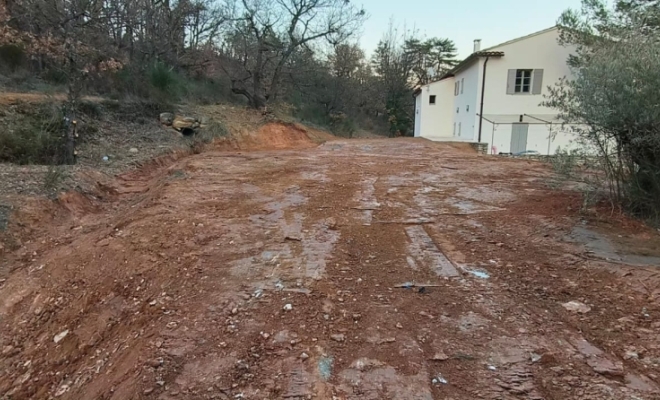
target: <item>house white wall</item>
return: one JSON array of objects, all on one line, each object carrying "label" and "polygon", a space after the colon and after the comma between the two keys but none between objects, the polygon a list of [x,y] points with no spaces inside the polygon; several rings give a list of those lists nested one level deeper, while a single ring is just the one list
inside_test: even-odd
[{"label": "house white wall", "polygon": [[[415,136],[420,136],[434,140],[436,139],[441,140],[453,137],[453,117],[452,110],[454,102],[453,90],[454,86],[454,79],[450,77],[421,87],[421,92],[416,96],[415,125]],[[430,104],[430,96],[436,95],[435,104]]]},{"label": "house white wall", "polygon": [[[475,57],[458,67],[450,77],[423,87],[416,104],[420,112],[416,117],[415,135],[435,140],[479,141],[489,143],[489,147],[497,153],[511,151],[513,122],[529,123],[525,148],[544,154],[553,154],[558,147],[567,148],[574,147],[572,133],[557,130],[560,125],[556,119],[556,111],[540,105],[549,88],[561,79],[572,75],[566,60],[575,49],[561,46],[557,41],[559,34],[558,29],[553,28],[489,48],[482,52],[503,52],[503,57],[492,56],[488,60],[484,90],[483,125],[481,139],[479,135],[480,109],[485,56]],[[515,93],[507,90],[510,74],[520,69],[533,70],[531,88],[538,87],[541,92]],[[436,94],[436,103],[433,107],[427,103],[430,94]],[[540,69],[543,73],[541,82],[537,73]],[[459,93],[455,94],[455,84],[459,84]],[[551,125],[554,132],[554,139],[551,139]],[[543,122],[554,121],[552,125]],[[517,144],[523,143],[516,139]]]},{"label": "house white wall", "polygon": [[460,84],[459,93],[453,99],[453,105],[452,116],[456,125],[456,132],[454,136],[456,140],[465,140],[470,141],[475,140],[475,129],[478,97],[481,79],[479,73],[481,68],[480,63],[476,62],[464,70],[459,71],[453,79]]},{"label": "house white wall", "polygon": [[[542,154],[553,154],[559,146],[563,148],[575,147],[573,135],[568,131],[561,131],[560,126],[555,119],[556,111],[541,105],[548,92],[548,87],[558,82],[561,78],[570,77],[572,73],[566,62],[575,48],[561,46],[557,41],[559,33],[557,29],[550,29],[527,37],[487,49],[488,51],[505,53],[503,57],[491,57],[487,63],[484,99],[484,117],[497,122],[493,136],[493,123],[483,121],[481,142],[488,142],[492,153],[494,147],[497,152],[511,152],[512,122],[519,122],[522,114],[522,123],[528,123],[527,150],[535,150]],[[507,86],[509,71],[518,69],[543,70],[543,79],[541,83],[541,93],[536,94],[528,93],[507,94]],[[484,57],[478,61],[481,76],[483,75]],[[548,121],[554,120],[555,124],[545,124],[529,115]],[[474,130],[478,132],[478,121]],[[479,138],[475,132],[475,141]]]},{"label": "house white wall", "polygon": [[[571,72],[566,62],[573,49],[561,46],[557,43],[558,35],[558,29],[553,29],[511,43],[488,49],[488,51],[504,51],[504,57],[490,59],[487,66],[487,72],[484,101],[484,115],[493,114],[555,114],[556,112],[540,105],[543,100],[543,95],[548,93],[547,87],[555,84],[562,77],[571,76]],[[507,78],[509,69],[543,69],[542,94],[507,94]],[[483,59],[478,63],[483,66]]]},{"label": "house white wall", "polygon": [[[526,150],[535,150],[542,154],[555,154],[559,147],[564,150],[570,150],[579,147],[575,136],[569,127],[563,127],[559,124],[548,125],[544,124],[530,124],[528,128],[527,143]],[[512,124],[495,124],[485,121],[482,132],[482,142],[489,143],[488,154],[511,153],[511,148]]]}]

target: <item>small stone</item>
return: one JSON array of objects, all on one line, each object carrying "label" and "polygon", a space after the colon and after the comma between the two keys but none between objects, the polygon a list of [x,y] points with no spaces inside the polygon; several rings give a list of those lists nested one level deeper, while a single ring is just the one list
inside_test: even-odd
[{"label": "small stone", "polygon": [[65,330],[54,336],[54,339],[53,339],[56,344],[63,340],[68,334],[69,332],[69,330]]},{"label": "small stone", "polygon": [[129,152],[135,154],[139,152],[140,151],[136,148],[131,148],[130,147]]},{"label": "small stone", "polygon": [[286,311],[291,311],[293,307],[292,308],[292,304],[285,304],[283,308],[285,312]]},{"label": "small stone", "polygon": [[591,308],[585,304],[577,301],[572,301],[562,304],[562,306],[567,310],[571,312],[574,312],[583,314],[588,312],[592,309]]},{"label": "small stone", "polygon": [[332,217],[330,217],[326,219],[325,224],[327,228],[331,230],[335,230],[337,228],[337,224],[336,220]]},{"label": "small stone", "polygon": [[231,311],[231,313],[232,315],[236,315],[238,312],[238,308],[234,307]]},{"label": "small stone", "polygon": [[439,351],[433,356],[432,360],[435,361],[445,361],[449,359],[449,355],[448,357],[443,351]]},{"label": "small stone", "polygon": [[168,323],[167,322],[166,327],[169,329],[173,329],[177,327],[178,326],[177,322],[173,321],[172,321]]},{"label": "small stone", "polygon": [[361,319],[361,314],[353,314],[352,317],[355,321],[356,319],[356,321]]},{"label": "small stone", "polygon": [[225,342],[221,342],[219,343],[220,347],[225,348],[227,347],[227,343]]},{"label": "small stone", "polygon": [[388,337],[388,338],[381,339],[379,342],[379,344],[390,343],[392,343],[396,341],[396,338],[392,337]]},{"label": "small stone", "polygon": [[430,319],[434,319],[435,317],[431,314],[427,312],[423,311],[421,311],[420,310],[419,315],[424,316]]},{"label": "small stone", "polygon": [[343,342],[345,339],[345,335],[343,334],[334,334],[330,336],[332,340],[339,342]]},{"label": "small stone", "polygon": [[157,359],[151,359],[146,362],[146,366],[147,365],[153,368],[157,368],[161,366],[163,363],[163,359],[161,358]]},{"label": "small stone", "polygon": [[624,355],[624,360],[637,359],[639,359],[639,356],[637,352],[631,350],[627,350]]},{"label": "small stone", "polygon": [[309,357],[309,355],[307,353],[303,352],[302,354],[301,352],[300,359],[304,361],[308,359]]},{"label": "small stone", "polygon": [[154,388],[147,388],[149,389],[145,389],[143,392],[144,395],[148,395],[152,393],[154,390]]},{"label": "small stone", "polygon": [[265,339],[268,339],[270,336],[270,334],[266,332],[261,332],[261,336]]},{"label": "small stone", "polygon": [[8,346],[4,346],[1,353],[3,356],[8,355],[14,350],[14,347],[10,345],[6,345]]},{"label": "small stone", "polygon": [[396,326],[396,328],[401,329],[403,328],[403,325],[401,323],[397,323]]},{"label": "small stone", "polygon": [[163,343],[163,341],[162,340],[158,340],[155,342],[155,346],[158,348],[162,348],[161,347]]}]

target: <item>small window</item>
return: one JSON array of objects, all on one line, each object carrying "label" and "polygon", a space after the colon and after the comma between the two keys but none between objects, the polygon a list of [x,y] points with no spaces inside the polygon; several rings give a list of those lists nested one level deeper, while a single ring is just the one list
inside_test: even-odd
[{"label": "small window", "polygon": [[429,100],[429,104],[436,104],[436,95],[430,95]]},{"label": "small window", "polygon": [[469,112],[469,105],[466,105],[466,112]]},{"label": "small window", "polygon": [[464,92],[464,78],[462,78],[461,81],[461,88],[460,93],[463,94]]},{"label": "small window", "polygon": [[518,69],[517,71],[516,69],[515,90],[514,88],[515,93],[530,93],[531,91],[532,69]]},{"label": "small window", "polygon": [[459,82],[455,82],[454,93],[455,96],[459,95],[458,94],[458,88]]},{"label": "small window", "polygon": [[461,122],[459,122],[458,127],[458,136],[461,136]]},{"label": "small window", "polygon": [[456,113],[458,114],[459,113],[459,109],[457,106]]},{"label": "small window", "polygon": [[453,135],[456,136],[456,124],[454,121],[453,128]]}]

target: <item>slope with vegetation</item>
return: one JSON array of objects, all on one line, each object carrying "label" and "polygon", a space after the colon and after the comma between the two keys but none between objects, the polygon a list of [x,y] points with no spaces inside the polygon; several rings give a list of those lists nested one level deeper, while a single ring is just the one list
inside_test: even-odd
[{"label": "slope with vegetation", "polygon": [[74,119],[77,111],[76,104],[82,95],[91,94],[119,99],[136,98],[162,102],[188,102],[203,103],[232,102],[262,109],[287,103],[295,117],[332,128],[335,133],[348,136],[363,129],[397,135],[409,135],[412,128],[412,87],[440,73],[455,63],[455,46],[450,39],[422,38],[414,31],[401,33],[391,27],[370,59],[357,44],[355,34],[368,16],[367,11],[346,0],[285,0],[269,2],[246,0],[146,0],[82,0],[78,1],[20,0],[0,4],[0,52],[1,86],[11,91],[66,91],[70,105],[64,112],[67,118]]}]

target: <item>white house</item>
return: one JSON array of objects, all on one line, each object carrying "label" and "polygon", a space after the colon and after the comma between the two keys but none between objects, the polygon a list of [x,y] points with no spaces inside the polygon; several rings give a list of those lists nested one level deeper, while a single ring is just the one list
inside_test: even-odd
[{"label": "white house", "polygon": [[556,26],[482,50],[480,40],[475,40],[474,52],[439,80],[420,87],[415,92],[415,117],[414,136],[440,141],[462,141],[488,143],[489,154],[514,153],[527,150],[535,150],[542,154],[554,154],[558,147],[569,148],[576,146],[568,128],[564,130],[555,110],[540,105],[548,91],[548,87],[558,82],[560,78],[572,76],[566,61],[573,50],[557,43],[559,33]]}]

